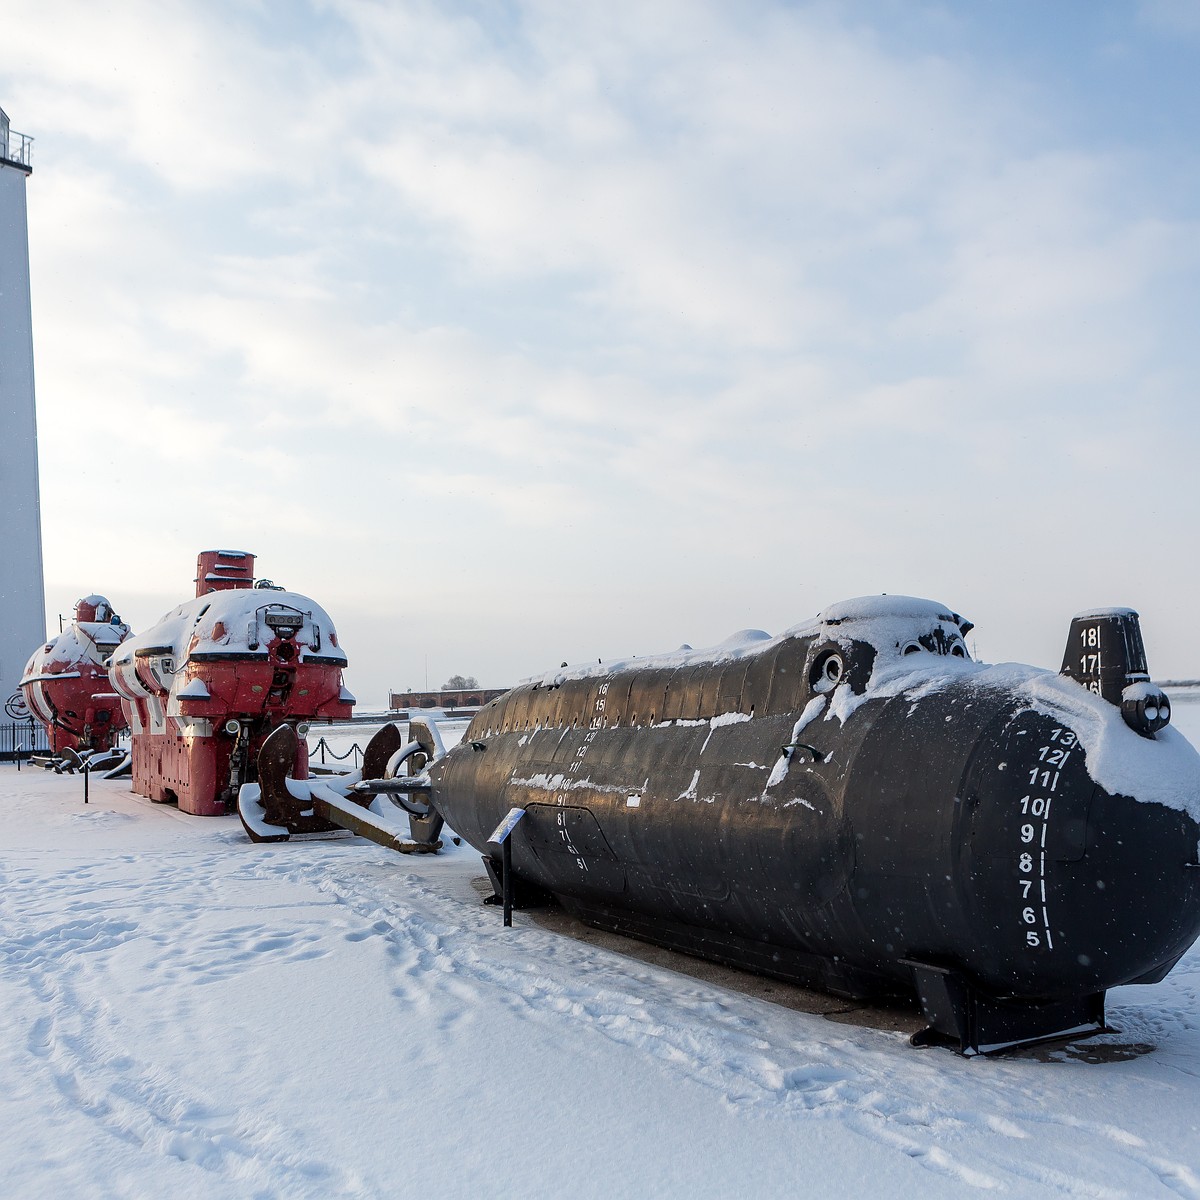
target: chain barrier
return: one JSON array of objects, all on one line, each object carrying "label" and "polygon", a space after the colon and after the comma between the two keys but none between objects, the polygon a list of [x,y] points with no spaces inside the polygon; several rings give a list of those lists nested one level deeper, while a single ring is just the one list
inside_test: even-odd
[{"label": "chain barrier", "polygon": [[319,753],[322,765],[326,764],[326,753],[336,761],[344,761],[354,755],[353,766],[357,768],[362,757],[362,750],[357,742],[353,743],[349,750],[342,754],[335,752],[322,735],[315,747],[310,749],[310,757]]},{"label": "chain barrier", "polygon": [[[15,759],[18,747],[27,756],[31,753],[49,753],[49,743],[45,728],[38,723],[29,721],[0,724],[0,761]],[[326,763],[327,757],[339,762],[353,758],[353,767],[357,768],[361,763],[364,749],[356,741],[343,753],[337,753],[322,735],[315,746],[310,747],[310,757],[319,756],[321,764]],[[130,742],[129,730],[122,730],[115,741],[118,745],[127,747]]]},{"label": "chain barrier", "polygon": [[[32,720],[0,724],[0,761],[15,761],[18,751],[27,757],[32,753],[49,753],[49,741],[44,727]],[[356,768],[362,763],[363,749],[356,741],[343,753],[337,753],[322,735],[315,746],[310,747],[310,757],[319,757],[321,763],[325,764],[328,758],[340,762],[353,758],[352,766]],[[117,746],[129,747],[130,742],[129,730],[122,730],[115,740]]]}]

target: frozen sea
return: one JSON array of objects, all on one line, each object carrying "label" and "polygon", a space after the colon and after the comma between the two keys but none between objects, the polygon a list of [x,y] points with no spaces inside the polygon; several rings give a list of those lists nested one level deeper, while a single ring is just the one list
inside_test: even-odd
[{"label": "frozen sea", "polygon": [[[1200,951],[1192,951],[1162,984],[1110,992],[1109,1016],[1128,1052],[1099,1062],[1069,1052],[969,1060],[943,1050],[913,1051],[902,1034],[836,1023],[547,931],[521,912],[508,932],[479,898],[480,858],[464,845],[434,857],[402,858],[359,840],[253,846],[235,818],[193,818],[130,794],[128,781],[95,781],[85,808],[80,780],[0,764],[0,1195],[4,1197],[803,1197],[1200,1196]],[[1200,700],[1176,693],[1175,725],[1200,742]],[[360,726],[329,736],[339,753],[371,733]]]}]

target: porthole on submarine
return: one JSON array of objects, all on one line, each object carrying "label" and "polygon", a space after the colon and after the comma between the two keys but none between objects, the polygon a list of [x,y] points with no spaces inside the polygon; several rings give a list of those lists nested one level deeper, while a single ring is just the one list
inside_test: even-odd
[{"label": "porthole on submarine", "polygon": [[[359,779],[301,781],[288,778],[296,734],[282,726],[262,748],[258,784],[243,789],[238,811],[255,841],[348,828],[404,851],[436,852],[444,823],[481,853],[498,893],[504,884],[502,858],[488,838],[512,809],[523,812],[511,835],[511,892],[519,908],[549,897],[590,925],[856,1000],[916,998],[929,1026],[914,1044],[950,1044],[970,1055],[1103,1030],[1105,993],[1113,986],[1161,981],[1200,933],[1200,756],[1170,724],[1170,700],[1148,677],[1137,613],[1129,609],[1093,609],[1072,619],[1061,671],[976,663],[966,651],[970,622],[933,601],[886,595],[845,601],[777,637],[750,630],[711,650],[561,670],[527,681],[480,709],[459,745],[445,752],[434,725],[414,721],[407,746],[395,726],[384,727]],[[366,807],[385,793],[409,812],[410,841]]]}]

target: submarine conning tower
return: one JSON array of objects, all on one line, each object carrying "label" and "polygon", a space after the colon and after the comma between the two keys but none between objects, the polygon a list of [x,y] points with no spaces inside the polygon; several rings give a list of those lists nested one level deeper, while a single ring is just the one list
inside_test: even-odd
[{"label": "submarine conning tower", "polygon": [[109,600],[104,596],[97,594],[91,594],[78,600],[75,607],[73,620],[77,622],[120,625],[120,619],[115,613]]},{"label": "submarine conning tower", "polygon": [[197,559],[196,596],[200,597],[216,591],[247,589],[254,587],[254,567],[256,555],[242,551],[211,550],[200,552]]},{"label": "submarine conning tower", "polygon": [[1078,613],[1072,620],[1060,674],[1071,678],[1092,692],[1120,708],[1127,724],[1142,736],[1151,737],[1170,723],[1171,703],[1164,692],[1150,681],[1138,613],[1130,608],[1099,608]]}]

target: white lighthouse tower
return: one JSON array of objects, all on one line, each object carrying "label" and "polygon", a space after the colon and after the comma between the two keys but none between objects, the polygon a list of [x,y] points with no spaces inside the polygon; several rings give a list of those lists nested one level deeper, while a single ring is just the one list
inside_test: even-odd
[{"label": "white lighthouse tower", "polygon": [[31,138],[11,130],[8,116],[0,109],[0,724],[27,716],[18,684],[26,660],[45,638],[45,614],[36,429],[26,194],[26,180],[31,172]]}]

